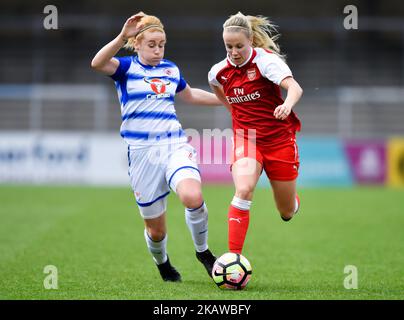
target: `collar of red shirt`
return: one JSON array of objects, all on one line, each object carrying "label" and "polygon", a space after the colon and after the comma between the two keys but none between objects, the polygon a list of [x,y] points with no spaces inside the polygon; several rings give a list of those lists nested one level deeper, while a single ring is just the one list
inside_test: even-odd
[{"label": "collar of red shirt", "polygon": [[250,52],[247,60],[240,65],[237,65],[232,62],[229,56],[230,55],[227,55],[227,59],[228,63],[234,67],[239,68],[243,67],[244,66],[248,63],[249,63],[253,55],[254,51],[254,50],[251,46],[250,51]]}]

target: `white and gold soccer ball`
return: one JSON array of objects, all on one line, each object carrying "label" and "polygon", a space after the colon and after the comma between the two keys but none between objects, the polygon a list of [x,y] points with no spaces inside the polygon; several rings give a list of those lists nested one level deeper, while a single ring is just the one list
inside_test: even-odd
[{"label": "white and gold soccer ball", "polygon": [[219,288],[226,289],[240,290],[244,288],[250,280],[252,272],[251,266],[249,262],[243,255],[235,253],[228,252],[219,257],[214,264],[212,271],[212,278]]}]

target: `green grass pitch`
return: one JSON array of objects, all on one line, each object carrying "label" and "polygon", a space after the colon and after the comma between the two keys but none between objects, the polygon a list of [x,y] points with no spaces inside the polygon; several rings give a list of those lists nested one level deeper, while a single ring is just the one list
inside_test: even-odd
[{"label": "green grass pitch", "polygon": [[[252,279],[244,291],[226,291],[218,289],[195,257],[192,241],[185,222],[183,208],[173,193],[169,196],[168,221],[168,252],[172,262],[182,274],[183,283],[166,283],[161,280],[146,247],[143,235],[143,223],[129,188],[0,186],[0,299],[194,299],[215,299],[219,300],[240,299],[274,300],[287,299],[404,299],[404,203],[403,190],[373,187],[345,189],[300,189],[301,211],[291,222],[283,223],[275,209],[271,190],[257,189],[253,203],[248,234],[243,253],[251,262],[253,269]],[[233,194],[232,186],[204,186],[204,196],[209,209],[209,247],[218,255],[227,251],[227,208]],[[46,275],[43,268],[48,265],[55,265],[58,271],[58,290],[45,289],[43,283]],[[358,273],[358,289],[344,289],[345,265],[356,265]]]}]

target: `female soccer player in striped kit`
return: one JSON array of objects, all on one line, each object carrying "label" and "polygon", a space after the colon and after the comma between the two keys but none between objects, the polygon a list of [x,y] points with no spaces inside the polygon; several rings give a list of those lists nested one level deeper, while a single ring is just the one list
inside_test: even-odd
[{"label": "female soccer player in striped kit", "polygon": [[[129,176],[138,207],[145,224],[144,236],[149,250],[164,281],[181,281],[181,276],[171,264],[166,249],[167,244],[166,215],[167,202],[166,197],[172,188],[186,208],[185,213],[186,222],[190,230],[196,251],[196,256],[210,275],[215,258],[208,248],[208,211],[202,196],[200,175],[196,161],[196,151],[187,143],[187,139],[177,118],[174,106],[174,95],[188,103],[202,105],[220,105],[221,103],[214,94],[189,86],[182,77],[179,69],[173,62],[163,59],[166,36],[163,25],[157,17],[139,12],[127,20],[118,36],[102,48],[93,59],[91,64],[94,69],[111,77],[115,82],[121,105],[122,120],[121,135],[128,144]],[[114,57],[123,46],[136,52],[137,56]]]},{"label": "female soccer player in striped kit", "polygon": [[[226,58],[212,67],[209,73],[209,82],[217,97],[231,110],[234,134],[233,164],[231,169],[236,191],[228,212],[229,251],[241,254],[249,223],[249,213],[255,187],[264,169],[271,183],[277,208],[283,220],[288,221],[297,213],[300,204],[296,191],[296,179],[298,175],[299,161],[295,133],[300,130],[300,121],[292,110],[302,95],[302,89],[293,77],[289,68],[286,64],[275,41],[278,36],[272,37],[275,28],[265,17],[246,16],[239,12],[228,19],[224,24],[223,38],[227,54]],[[286,100],[282,99],[280,87],[287,90]]]}]

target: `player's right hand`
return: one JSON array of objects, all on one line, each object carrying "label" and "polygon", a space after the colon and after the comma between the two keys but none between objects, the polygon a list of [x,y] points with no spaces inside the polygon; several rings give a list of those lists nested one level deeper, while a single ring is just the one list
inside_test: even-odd
[{"label": "player's right hand", "polygon": [[121,33],[122,38],[126,41],[127,40],[131,37],[133,37],[142,29],[143,25],[139,23],[140,21],[145,15],[146,14],[141,11],[134,15],[129,18],[128,18],[123,27]]}]

